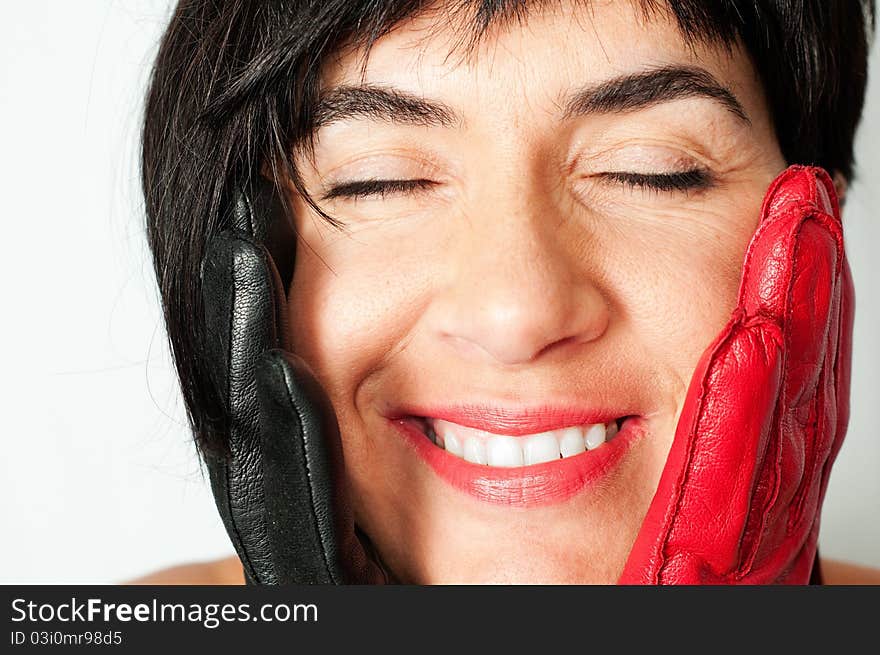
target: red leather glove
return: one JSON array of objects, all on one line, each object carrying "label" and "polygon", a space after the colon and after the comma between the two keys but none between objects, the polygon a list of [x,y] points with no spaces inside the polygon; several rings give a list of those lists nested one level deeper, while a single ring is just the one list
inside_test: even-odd
[{"label": "red leather glove", "polygon": [[851,347],[854,293],[843,244],[839,205],[833,183],[823,169],[793,165],[771,184],[764,201],[759,225],[746,253],[737,306],[728,324],[702,356],[693,375],[664,472],[620,579],[620,584],[807,584],[816,556],[820,510],[832,464],[841,445],[848,424]]}]

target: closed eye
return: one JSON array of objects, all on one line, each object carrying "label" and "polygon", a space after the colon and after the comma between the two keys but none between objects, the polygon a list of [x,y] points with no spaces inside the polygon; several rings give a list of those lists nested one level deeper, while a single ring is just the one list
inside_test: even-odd
[{"label": "closed eye", "polygon": [[598,174],[601,179],[632,188],[653,190],[659,192],[668,192],[698,190],[707,189],[714,185],[714,180],[710,172],[703,169],[696,168],[690,170],[662,173],[606,172]]},{"label": "closed eye", "polygon": [[440,183],[426,179],[410,179],[394,180],[369,179],[346,182],[331,186],[322,197],[323,201],[335,198],[364,198],[374,196],[384,197],[387,195],[396,193],[405,195],[424,190]]}]

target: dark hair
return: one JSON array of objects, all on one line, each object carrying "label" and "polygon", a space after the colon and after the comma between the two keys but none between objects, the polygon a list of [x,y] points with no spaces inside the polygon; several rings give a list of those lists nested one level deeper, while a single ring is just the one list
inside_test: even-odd
[{"label": "dark hair", "polygon": [[[277,186],[286,176],[317,212],[332,221],[309,197],[292,162],[293,147],[312,149],[313,108],[318,96],[318,76],[323,60],[342,47],[368,48],[398,22],[437,6],[422,0],[181,0],[163,37],[149,87],[143,130],[142,178],[149,236],[170,342],[189,418],[200,450],[225,451],[223,403],[208,374],[199,270],[208,236],[229,225],[228,203],[234,188],[268,169]],[[852,177],[854,135],[862,111],[866,82],[868,43],[874,20],[874,0],[639,0],[646,13],[670,10],[687,42],[742,43],[761,77],[783,155],[789,163],[815,164]],[[439,4],[452,18],[461,19],[464,52],[470,52],[492,23],[524,20],[530,5],[545,4],[546,0],[455,0]]]}]

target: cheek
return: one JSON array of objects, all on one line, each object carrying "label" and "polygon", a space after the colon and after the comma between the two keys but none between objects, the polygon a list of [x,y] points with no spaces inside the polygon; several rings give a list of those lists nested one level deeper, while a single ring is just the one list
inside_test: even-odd
[{"label": "cheek", "polygon": [[629,253],[625,258],[630,268],[628,279],[619,285],[629,290],[626,306],[627,328],[645,351],[644,355],[677,382],[669,389],[670,393],[682,394],[686,389],[698,359],[728,321],[736,304],[744,255],[757,224],[763,193],[756,189],[744,202],[719,201],[685,216],[651,216],[651,226],[643,225],[628,238]]},{"label": "cheek", "polygon": [[405,336],[417,317],[417,298],[421,282],[431,271],[419,270],[417,253],[408,254],[389,245],[383,248],[365,247],[358,236],[334,235],[333,240],[309,239],[309,244],[299,243],[293,281],[288,297],[288,314],[292,349],[309,363],[334,401],[344,396],[351,403],[358,384],[405,343]]}]

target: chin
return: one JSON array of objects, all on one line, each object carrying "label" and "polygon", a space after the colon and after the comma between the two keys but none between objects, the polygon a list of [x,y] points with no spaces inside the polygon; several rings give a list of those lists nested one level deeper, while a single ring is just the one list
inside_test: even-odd
[{"label": "chin", "polygon": [[530,585],[615,584],[623,568],[625,555],[608,551],[594,550],[591,555],[581,548],[582,544],[550,544],[529,542],[521,542],[491,549],[457,565],[440,562],[422,578],[425,584],[519,584]]},{"label": "chin", "polygon": [[548,566],[546,562],[537,568],[530,559],[526,560],[502,563],[490,562],[480,569],[466,572],[457,572],[431,579],[419,584],[510,585],[614,585],[619,577],[619,572],[613,572],[601,567],[590,566],[583,568],[574,568],[569,564],[561,562],[554,566]]}]

